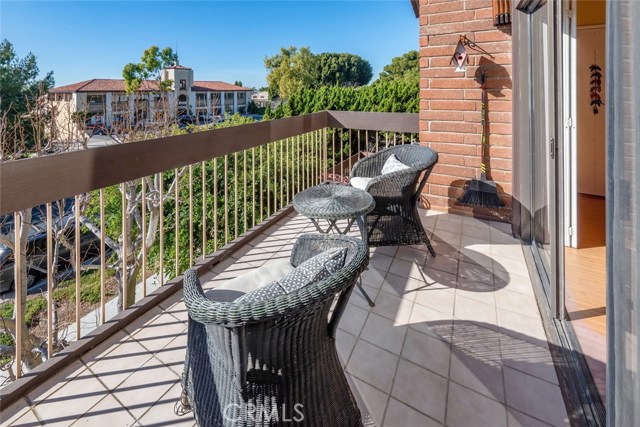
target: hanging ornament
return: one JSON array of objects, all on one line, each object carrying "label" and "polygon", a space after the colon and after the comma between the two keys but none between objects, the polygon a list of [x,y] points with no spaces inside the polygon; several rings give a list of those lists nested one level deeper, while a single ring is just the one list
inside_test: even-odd
[{"label": "hanging ornament", "polygon": [[590,105],[592,106],[594,115],[599,114],[599,109],[603,104],[601,97],[602,83],[602,71],[601,67],[596,64],[592,64],[589,68],[591,72],[590,87]]},{"label": "hanging ornament", "polygon": [[461,35],[450,63],[456,66],[455,71],[458,72],[465,72],[466,66],[465,68],[465,63],[468,63],[468,55],[465,48],[465,36]]}]

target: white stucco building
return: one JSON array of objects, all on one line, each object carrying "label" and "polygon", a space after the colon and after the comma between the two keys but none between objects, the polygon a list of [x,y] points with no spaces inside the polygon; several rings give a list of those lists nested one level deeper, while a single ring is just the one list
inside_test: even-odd
[{"label": "white stucco building", "polygon": [[85,112],[91,124],[113,126],[120,122],[129,120],[133,123],[155,120],[159,114],[181,115],[186,114],[209,118],[226,113],[246,113],[251,93],[250,89],[220,81],[194,81],[194,70],[188,67],[177,65],[161,70],[161,81],[172,80],[172,90],[164,95],[159,92],[159,84],[154,80],[144,81],[136,95],[128,95],[125,91],[125,81],[121,79],[93,79],[54,88],[49,91],[50,97],[56,109],[56,124],[60,130],[69,125],[75,112]]}]

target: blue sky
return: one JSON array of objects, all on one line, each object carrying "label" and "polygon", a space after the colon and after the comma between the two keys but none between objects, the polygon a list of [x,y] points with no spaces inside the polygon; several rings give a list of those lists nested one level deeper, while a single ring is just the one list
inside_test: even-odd
[{"label": "blue sky", "polygon": [[30,51],[36,54],[41,72],[53,70],[57,86],[93,78],[121,78],[121,70],[126,63],[139,61],[142,52],[151,45],[177,47],[181,64],[192,67],[198,80],[242,81],[246,87],[265,85],[264,56],[276,53],[283,46],[309,46],[314,53],[329,52],[347,52],[359,55],[371,62],[375,77],[392,58],[418,47],[418,25],[409,0],[363,1],[336,0],[332,1],[197,1],[193,2],[181,1],[14,1],[0,0],[0,36],[12,42],[20,58]]}]

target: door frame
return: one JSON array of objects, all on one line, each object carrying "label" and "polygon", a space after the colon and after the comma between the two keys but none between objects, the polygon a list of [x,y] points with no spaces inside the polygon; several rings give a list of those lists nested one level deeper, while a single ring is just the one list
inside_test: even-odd
[{"label": "door frame", "polygon": [[[562,202],[564,209],[564,241],[569,247],[577,248],[579,244],[577,207],[578,199],[578,183],[577,171],[578,167],[576,118],[577,90],[576,82],[577,78],[577,22],[575,15],[577,0],[569,0],[563,3],[562,16],[562,70],[563,102],[561,123],[563,128],[563,151],[564,159],[563,163],[564,171],[564,196]],[[563,251],[564,244],[559,248]]]}]

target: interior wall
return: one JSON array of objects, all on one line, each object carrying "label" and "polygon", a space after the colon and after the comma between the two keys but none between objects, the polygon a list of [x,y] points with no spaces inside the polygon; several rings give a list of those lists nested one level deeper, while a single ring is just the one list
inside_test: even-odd
[{"label": "interior wall", "polygon": [[[577,27],[576,97],[577,162],[578,193],[605,197],[606,188],[606,173],[605,108],[606,102],[605,83],[607,78],[605,62],[605,27]],[[600,106],[595,106],[597,113],[592,104],[593,96],[599,96],[604,104]],[[594,77],[593,71],[590,67],[595,65],[599,66],[602,78]],[[601,83],[596,91],[592,88],[592,83],[598,79]],[[579,3],[578,10],[582,7],[582,2]]]}]

